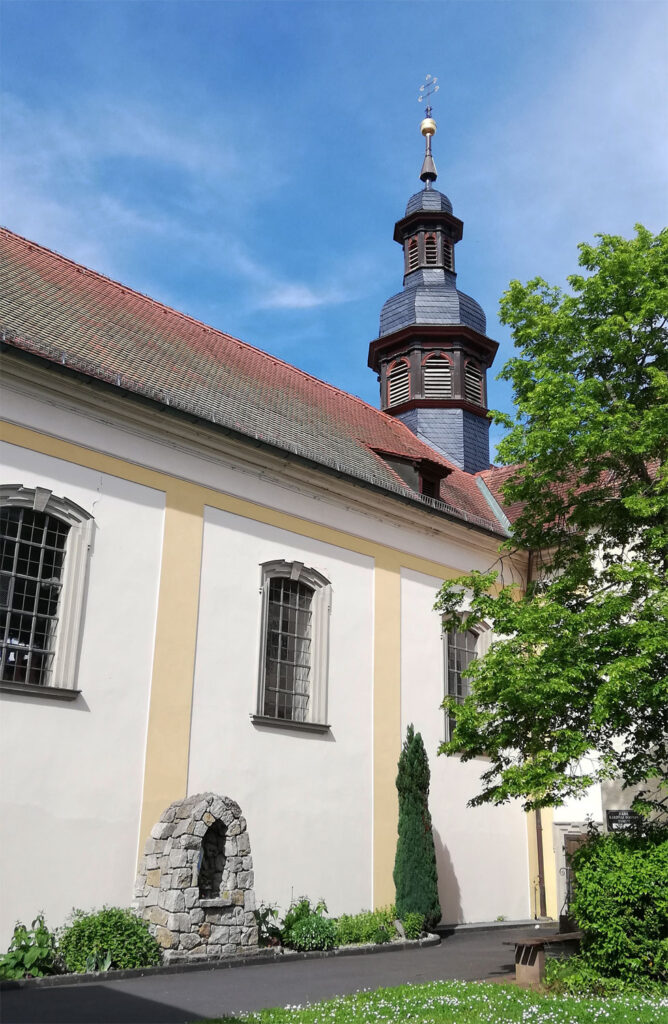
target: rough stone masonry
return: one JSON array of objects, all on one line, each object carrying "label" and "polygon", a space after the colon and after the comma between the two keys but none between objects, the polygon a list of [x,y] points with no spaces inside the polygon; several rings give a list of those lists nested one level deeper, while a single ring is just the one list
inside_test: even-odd
[{"label": "rough stone masonry", "polygon": [[135,887],[135,907],[148,922],[168,961],[214,957],[257,950],[258,932],[253,912],[255,908],[254,877],[247,825],[238,804],[229,798],[210,793],[202,793],[171,803],[153,828],[147,843]]}]

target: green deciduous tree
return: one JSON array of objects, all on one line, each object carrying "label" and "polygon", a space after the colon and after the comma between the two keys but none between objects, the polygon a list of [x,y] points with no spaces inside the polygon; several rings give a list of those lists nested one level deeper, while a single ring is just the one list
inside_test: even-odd
[{"label": "green deciduous tree", "polygon": [[394,871],[397,916],[402,920],[410,913],[423,915],[427,926],[435,926],[440,921],[441,915],[438,893],[437,872],[431,818],[428,806],[430,775],[428,759],[420,733],[414,733],[413,725],[409,725],[398,764],[397,786],[399,801],[398,838]]},{"label": "green deciduous tree", "polygon": [[[475,803],[523,798],[527,809],[559,803],[601,778],[617,776],[628,786],[654,779],[660,790],[668,778],[668,478],[666,467],[668,436],[668,229],[656,236],[638,225],[634,239],[600,235],[596,245],[580,245],[579,263],[589,274],[571,276],[567,293],[537,278],[524,285],[514,280],[501,301],[501,320],[511,327],[518,354],[503,367],[501,378],[512,382],[516,407],[515,418],[496,413],[493,418],[510,429],[499,448],[502,463],[515,466],[504,489],[506,505],[518,503],[519,513],[495,571],[469,574],[443,586],[436,605],[448,617],[462,612],[464,590],[472,603],[468,626],[483,621],[492,625],[498,638],[487,655],[472,664],[469,676],[472,693],[462,705],[452,704],[457,728],[441,752],[490,758]],[[530,579],[524,595],[508,576],[511,552],[529,551]],[[598,761],[584,757],[595,749]]]}]

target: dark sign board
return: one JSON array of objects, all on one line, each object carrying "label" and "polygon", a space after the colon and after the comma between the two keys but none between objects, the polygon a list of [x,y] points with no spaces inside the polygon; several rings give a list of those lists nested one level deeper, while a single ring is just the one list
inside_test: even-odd
[{"label": "dark sign board", "polygon": [[630,827],[639,825],[643,819],[639,813],[626,809],[606,810],[607,826],[608,831],[618,831],[626,829]]}]

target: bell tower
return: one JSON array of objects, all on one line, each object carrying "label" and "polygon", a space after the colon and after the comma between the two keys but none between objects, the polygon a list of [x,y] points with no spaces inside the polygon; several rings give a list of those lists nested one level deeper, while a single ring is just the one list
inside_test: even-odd
[{"label": "bell tower", "polygon": [[[450,199],[432,186],[438,176],[430,145],[437,128],[428,105],[420,129],[425,139],[425,153],[420,177],[425,187],[409,199],[404,216],[395,224],[394,239],[402,248],[404,265],[403,290],[388,299],[381,310],[379,336],[370,346],[368,364],[379,376],[381,409],[400,419],[423,441],[471,474],[489,467],[489,427],[486,378],[499,344],[486,336],[486,317],[478,302],[456,288],[455,248],[463,236],[463,222],[454,215]],[[438,89],[436,79],[429,76],[421,91],[427,98]]]}]

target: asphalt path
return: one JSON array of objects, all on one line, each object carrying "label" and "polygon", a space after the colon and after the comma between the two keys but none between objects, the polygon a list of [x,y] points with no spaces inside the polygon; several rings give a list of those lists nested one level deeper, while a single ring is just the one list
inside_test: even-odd
[{"label": "asphalt path", "polygon": [[517,930],[496,929],[484,932],[460,932],[443,939],[439,946],[373,954],[271,963],[234,968],[223,968],[62,986],[50,988],[29,987],[0,993],[0,1020],[5,1024],[181,1024],[269,1007],[302,1004],[366,989],[443,979],[473,980],[502,977],[513,973],[513,948],[502,943],[518,934]]}]

